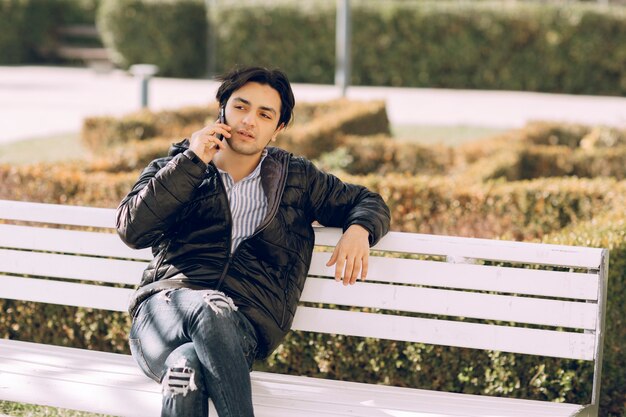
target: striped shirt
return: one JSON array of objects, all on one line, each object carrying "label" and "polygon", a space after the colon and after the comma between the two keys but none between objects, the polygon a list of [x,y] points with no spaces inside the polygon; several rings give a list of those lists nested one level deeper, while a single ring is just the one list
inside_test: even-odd
[{"label": "striped shirt", "polygon": [[228,197],[232,221],[231,246],[231,253],[233,253],[240,243],[245,239],[253,234],[264,218],[267,212],[268,205],[267,198],[262,188],[260,172],[262,163],[267,154],[267,150],[263,150],[261,160],[255,170],[246,177],[236,183],[227,172],[219,169],[226,191]]}]

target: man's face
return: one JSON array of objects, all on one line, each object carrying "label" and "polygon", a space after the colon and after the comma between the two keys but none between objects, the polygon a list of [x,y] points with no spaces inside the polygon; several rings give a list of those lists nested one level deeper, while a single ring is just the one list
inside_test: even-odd
[{"label": "man's face", "polygon": [[245,155],[252,155],[260,153],[279,132],[283,128],[278,126],[278,121],[280,117],[281,102],[279,93],[268,85],[255,82],[250,82],[233,92],[226,104],[225,114],[227,124],[232,128],[231,132],[232,136],[225,139],[229,147],[237,153]]}]

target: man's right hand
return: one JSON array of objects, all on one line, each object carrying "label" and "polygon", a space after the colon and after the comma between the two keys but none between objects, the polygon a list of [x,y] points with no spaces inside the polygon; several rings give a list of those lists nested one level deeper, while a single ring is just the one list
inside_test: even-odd
[{"label": "man's right hand", "polygon": [[220,150],[223,145],[221,140],[217,138],[216,134],[221,134],[225,137],[231,137],[230,131],[231,127],[218,121],[217,120],[214,124],[206,126],[202,129],[193,133],[191,137],[189,149],[195,153],[201,160],[207,164],[211,161],[216,153]]}]

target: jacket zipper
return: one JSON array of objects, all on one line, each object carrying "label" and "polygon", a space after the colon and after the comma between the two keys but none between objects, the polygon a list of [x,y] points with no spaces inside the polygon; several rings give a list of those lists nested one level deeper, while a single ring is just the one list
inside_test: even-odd
[{"label": "jacket zipper", "polygon": [[[224,280],[233,259],[244,241],[251,239],[263,231],[269,224],[276,214],[280,205],[280,202],[286,181],[289,161],[287,160],[283,166],[281,172],[281,176],[279,180],[279,185],[278,189],[280,193],[269,216],[266,216],[266,221],[250,236],[242,241],[232,254],[230,253],[232,244],[232,223],[233,225],[232,214],[230,211],[230,206],[227,198],[229,218],[231,227],[230,231],[229,246],[228,245],[229,256],[227,262],[221,275],[216,290],[219,290]],[[220,174],[220,180],[223,190],[223,195],[226,196],[224,184]]]},{"label": "jacket zipper", "polygon": [[284,288],[284,299],[282,313],[280,326],[281,328],[285,325],[285,321],[287,309],[287,303],[288,287],[288,283],[287,283]]},{"label": "jacket zipper", "polygon": [[230,225],[228,242],[227,251],[228,255],[227,262],[220,276],[220,278],[216,287],[216,290],[219,290],[224,279],[226,275],[232,261],[233,255],[231,252],[232,242],[232,231],[233,221],[230,206],[226,192],[226,188],[224,184],[223,180],[216,166],[213,167],[216,171],[222,188],[222,192],[221,194],[226,201],[227,212],[228,216],[228,224]]}]

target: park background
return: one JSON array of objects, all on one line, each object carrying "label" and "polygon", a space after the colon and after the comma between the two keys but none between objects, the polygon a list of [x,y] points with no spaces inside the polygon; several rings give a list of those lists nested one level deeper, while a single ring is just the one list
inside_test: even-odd
[{"label": "park background", "polygon": [[[385,101],[337,99],[297,104],[295,124],[280,137],[281,146],[308,157],[345,180],[365,185],[382,194],[392,210],[392,230],[605,247],[611,249],[608,305],[601,406],[603,416],[626,415],[626,374],[624,313],[626,158],[626,115],[610,124],[582,124],[543,120],[512,129],[474,126],[445,127],[391,124]],[[614,96],[621,109],[626,91],[626,6],[618,2],[418,1],[352,1],[352,86],[530,91],[574,95]],[[2,0],[0,4],[0,64],[16,67],[23,65],[59,66],[88,65],[95,74],[110,70],[105,63],[63,58],[59,45],[69,42],[81,47],[105,48],[118,72],[138,63],[156,64],[162,77],[201,79],[239,64],[256,64],[282,67],[295,83],[329,85],[335,77],[335,1],[260,1]],[[576,402],[590,399],[592,367],[582,362],[374,340],[293,333],[268,361],[257,364],[257,369],[459,392]],[[209,93],[204,105],[85,118],[80,132],[12,142],[0,147],[0,198],[115,208],[149,160],[166,154],[168,146],[217,116]],[[86,309],[1,301],[0,333],[2,337],[127,353],[127,316]],[[13,415],[85,415],[0,402],[0,411]],[[69,38],[59,28],[75,25],[97,25],[99,38]]]}]

